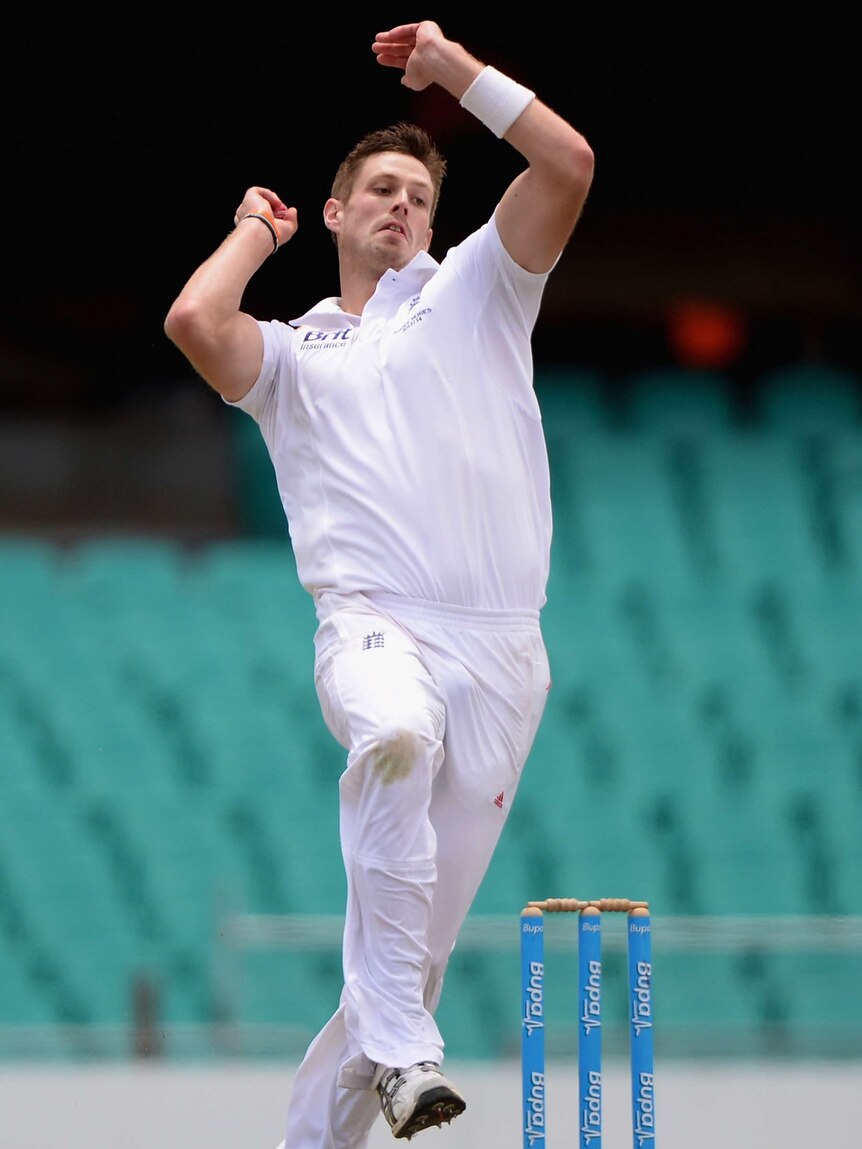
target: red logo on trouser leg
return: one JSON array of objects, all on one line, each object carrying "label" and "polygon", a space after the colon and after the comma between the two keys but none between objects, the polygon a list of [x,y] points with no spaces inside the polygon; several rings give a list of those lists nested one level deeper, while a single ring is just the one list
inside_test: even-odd
[{"label": "red logo on trouser leg", "polygon": [[501,809],[502,809],[504,800],[504,791],[502,791],[494,798],[494,805]]}]

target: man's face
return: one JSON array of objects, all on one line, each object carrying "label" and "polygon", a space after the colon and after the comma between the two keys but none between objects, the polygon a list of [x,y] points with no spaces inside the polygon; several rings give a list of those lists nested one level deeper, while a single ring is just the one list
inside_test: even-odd
[{"label": "man's face", "polygon": [[357,172],[349,198],[345,201],[328,200],[325,216],[328,226],[337,232],[340,258],[368,264],[369,270],[379,275],[389,268],[401,269],[421,250],[427,250],[431,240],[430,215],[434,192],[430,175],[424,165],[414,157],[396,152],[381,152],[366,158]]}]

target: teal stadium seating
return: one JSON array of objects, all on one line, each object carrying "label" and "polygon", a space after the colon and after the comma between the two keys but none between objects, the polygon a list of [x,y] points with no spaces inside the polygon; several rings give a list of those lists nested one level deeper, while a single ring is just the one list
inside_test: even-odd
[{"label": "teal stadium seating", "polygon": [[[658,924],[671,915],[862,915],[862,439],[857,379],[805,368],[764,379],[755,423],[738,420],[729,384],[718,375],[674,372],[638,376],[620,398],[595,371],[556,368],[536,377],[551,458],[556,533],[545,625],[553,680],[545,716],[512,813],[472,915],[511,916],[514,949],[519,908],[530,898],[562,895],[647,897]],[[131,1022],[131,986],[142,976],[157,986],[165,1033],[232,1020],[275,1033],[296,1053],[337,1003],[341,977],[337,950],[228,949],[218,932],[228,914],[341,913],[345,889],[337,842],[337,782],[344,755],[322,724],[311,678],[315,618],[283,533],[247,537],[188,548],[167,540],[107,539],[64,545],[23,538],[0,538],[0,810],[0,1056],[3,1027],[54,1027],[53,1057],[94,1056],[103,1047],[70,1035]],[[831,1031],[840,1050],[861,1052],[860,953],[842,952],[823,963],[763,948],[755,953],[662,953],[656,991],[669,1048],[696,1050],[698,1032],[711,1050],[823,1052]],[[517,1055],[517,957],[491,945],[455,951],[440,1012],[453,1057]],[[564,991],[549,1049],[568,1056],[575,1032],[566,954],[553,956]],[[623,969],[613,951],[607,958],[608,1000],[622,993]],[[794,991],[799,978],[817,979],[808,1001]],[[626,1019],[610,1012],[611,1041]]]},{"label": "teal stadium seating", "polygon": [[628,380],[627,414],[629,424],[637,433],[664,438],[677,437],[700,437],[733,428],[737,420],[730,381],[719,371],[666,367],[633,374]]},{"label": "teal stadium seating", "polygon": [[862,381],[852,372],[829,362],[813,361],[786,365],[766,372],[758,381],[759,417],[764,426],[775,432],[794,435],[828,434],[862,426]]}]

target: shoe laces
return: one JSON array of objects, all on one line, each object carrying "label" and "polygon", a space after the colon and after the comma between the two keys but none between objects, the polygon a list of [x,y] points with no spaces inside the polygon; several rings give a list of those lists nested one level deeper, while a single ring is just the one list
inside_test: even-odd
[{"label": "shoe laces", "polygon": [[412,1071],[424,1071],[439,1072],[439,1066],[435,1063],[430,1061],[418,1062],[406,1068],[391,1068],[384,1073],[378,1085],[378,1089],[384,1101],[390,1108],[396,1094],[406,1080],[408,1074]]}]

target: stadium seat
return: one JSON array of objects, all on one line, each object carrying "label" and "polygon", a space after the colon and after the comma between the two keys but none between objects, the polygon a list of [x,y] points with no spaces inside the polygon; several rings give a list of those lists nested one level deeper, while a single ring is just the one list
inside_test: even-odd
[{"label": "stadium seat", "polygon": [[717,567],[722,575],[741,586],[760,579],[791,577],[796,585],[817,583],[822,577],[824,567],[814,532],[809,501],[795,446],[791,441],[759,430],[752,430],[729,436],[713,437],[703,445],[703,455],[719,547]]},{"label": "stadium seat", "polygon": [[241,412],[234,412],[228,423],[229,442],[232,452],[241,531],[244,536],[255,539],[282,542],[287,536],[286,523],[275,480],[271,459],[257,423],[251,418]]},{"label": "stadium seat", "polygon": [[730,380],[720,372],[673,367],[667,367],[633,374],[629,377],[626,409],[631,426],[638,433],[668,437],[699,437],[729,430],[734,424],[734,411]]},{"label": "stadium seat", "polygon": [[[436,1017],[439,1026],[446,1039],[446,1057],[457,1060],[492,1059],[505,1054],[500,1044],[506,1040],[501,1031],[503,1025],[510,1020],[499,1006],[490,1015],[481,1008],[482,991],[477,982],[482,974],[477,975],[474,968],[477,963],[477,955],[472,952],[462,955],[456,950],[451,959]],[[485,983],[485,993],[491,997],[494,991]]]},{"label": "stadium seat", "polygon": [[582,538],[587,568],[597,582],[605,588],[615,588],[636,578],[652,577],[670,585],[686,585],[697,574],[679,527],[665,463],[664,446],[658,441],[642,435],[617,433],[592,436],[576,444],[570,452],[571,487],[574,494],[570,507],[561,507],[555,530],[555,545],[565,552],[569,515]]},{"label": "stadium seat", "polygon": [[37,601],[58,590],[60,573],[58,569],[59,553],[58,548],[50,542],[30,537],[0,535],[0,591],[5,613],[13,604],[18,610],[25,601]]},{"label": "stadium seat", "polygon": [[64,579],[70,593],[94,608],[110,606],[115,609],[146,610],[167,606],[182,593],[185,557],[180,543],[165,539],[144,539],[136,537],[94,539],[82,542],[68,549],[63,555]]},{"label": "stadium seat", "polygon": [[827,434],[862,428],[862,380],[852,372],[827,362],[808,362],[783,366],[764,374],[758,381],[758,408],[761,421],[770,430],[798,435]]},{"label": "stadium seat", "polygon": [[572,436],[580,437],[608,430],[613,424],[613,413],[607,384],[601,374],[591,369],[549,366],[537,366],[535,377],[535,389],[540,405],[546,434],[570,442]]},{"label": "stadium seat", "polygon": [[858,1055],[860,1027],[862,1023],[862,998],[858,992],[862,973],[862,956],[857,952],[807,952],[800,950],[791,952],[776,951],[769,954],[767,966],[780,1003],[780,1027],[774,1042],[786,1056],[824,1057],[833,1059]]},{"label": "stadium seat", "polygon": [[719,950],[696,953],[665,952],[656,963],[654,986],[656,1013],[666,1025],[696,1029],[741,1030],[750,1034],[757,1026],[756,1002],[739,973],[729,946],[727,953]]},{"label": "stadium seat", "polygon": [[19,953],[11,951],[3,945],[0,949],[0,1019],[3,1025],[24,1026],[45,1026],[56,1022],[55,1010],[49,995],[28,976],[26,966]]},{"label": "stadium seat", "polygon": [[237,956],[240,972],[237,981],[237,992],[229,1004],[231,1015],[235,1020],[269,1025],[278,1024],[293,1026],[302,1032],[305,1045],[325,1023],[338,1006],[343,980],[340,957],[329,951],[272,949],[267,951],[249,951]]},{"label": "stadium seat", "polygon": [[862,572],[862,427],[853,431],[848,427],[834,431],[825,449],[824,474],[818,487],[813,493],[813,498],[821,523],[835,532],[837,540],[830,555],[839,574],[854,575],[857,586]]}]

